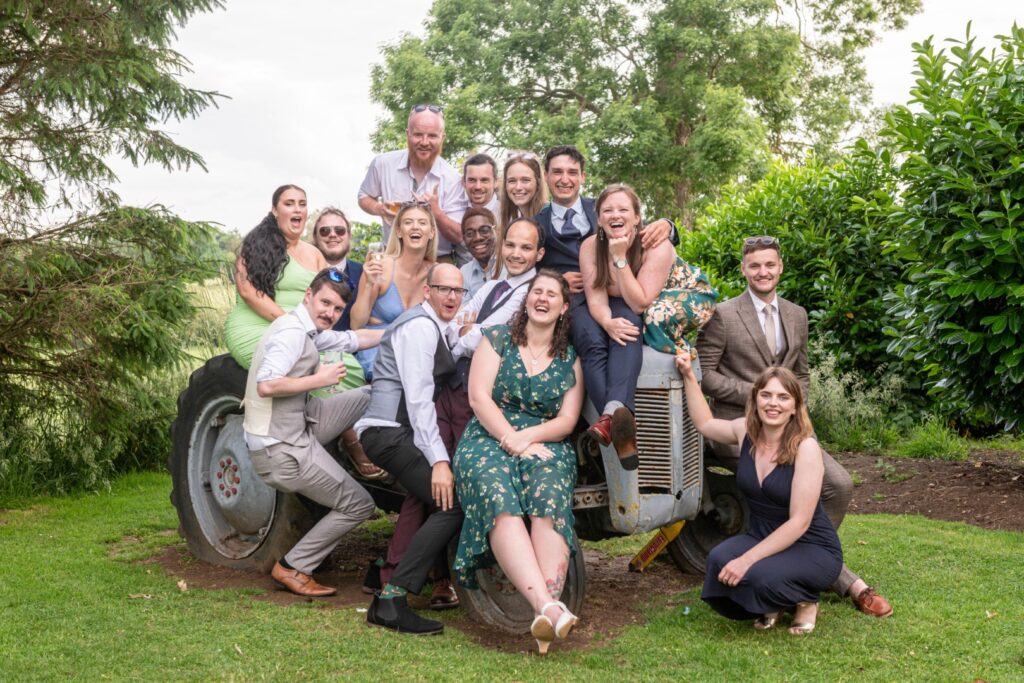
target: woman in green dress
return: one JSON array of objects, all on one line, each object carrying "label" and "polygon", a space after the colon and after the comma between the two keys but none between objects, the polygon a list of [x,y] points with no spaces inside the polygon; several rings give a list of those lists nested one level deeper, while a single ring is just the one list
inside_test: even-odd
[{"label": "woman in green dress", "polygon": [[[235,264],[236,304],[227,317],[225,325],[225,340],[232,357],[244,368],[248,369],[256,346],[272,321],[299,305],[315,275],[328,266],[321,252],[313,245],[302,240],[308,215],[307,196],[302,188],[291,184],[278,187],[272,195],[271,211],[244,238]],[[346,450],[359,473],[366,478],[382,478],[387,474],[369,462],[352,429],[342,435]],[[342,382],[342,389],[354,388],[365,384],[361,368],[350,354],[351,363],[346,362],[347,373]]]},{"label": "woman in green dress", "polygon": [[558,272],[543,270],[530,282],[525,300],[509,325],[489,328],[475,353],[469,377],[469,400],[475,414],[463,434],[453,460],[457,491],[465,515],[454,569],[461,584],[476,587],[476,572],[497,563],[537,614],[530,629],[542,654],[556,637],[565,638],[578,620],[558,598],[564,585],[570,554],[577,551],[571,501],[576,479],[576,458],[568,439],[579,417],[583,399],[582,367],[569,341],[569,286]]}]

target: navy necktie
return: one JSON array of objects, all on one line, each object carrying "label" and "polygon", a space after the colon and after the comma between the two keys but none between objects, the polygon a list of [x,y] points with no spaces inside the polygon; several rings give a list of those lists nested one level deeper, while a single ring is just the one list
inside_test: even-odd
[{"label": "navy necktie", "polygon": [[573,208],[569,208],[565,213],[561,232],[563,236],[574,235],[572,234],[578,235],[579,231],[573,222],[574,217],[576,214]]}]

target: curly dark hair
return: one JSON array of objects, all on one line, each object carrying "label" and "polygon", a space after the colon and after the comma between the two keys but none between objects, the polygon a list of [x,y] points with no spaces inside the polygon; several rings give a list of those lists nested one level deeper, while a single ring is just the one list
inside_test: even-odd
[{"label": "curly dark hair", "polygon": [[[548,278],[554,280],[560,285],[561,294],[564,303],[570,303],[570,292],[568,284],[564,277],[557,271],[545,268],[540,270],[531,280],[527,286],[527,296],[523,298],[520,308],[513,316],[509,324],[511,341],[518,346],[523,346],[527,344],[527,336],[526,331],[528,319],[526,312],[526,304],[529,293],[539,278]],[[553,357],[565,359],[570,345],[569,338],[571,323],[571,309],[567,309],[565,313],[560,316],[554,331],[549,352]]]},{"label": "curly dark hair", "polygon": [[[280,277],[287,259],[287,243],[271,211],[244,237],[238,254],[246,268],[248,280],[256,290],[273,299],[276,293],[276,284]],[[295,189],[305,194],[305,190],[292,183],[277,188],[272,195],[272,207],[275,207],[285,191]]]}]

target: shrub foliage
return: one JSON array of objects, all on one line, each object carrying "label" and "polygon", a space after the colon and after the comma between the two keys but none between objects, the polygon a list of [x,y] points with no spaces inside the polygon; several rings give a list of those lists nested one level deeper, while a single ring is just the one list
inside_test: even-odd
[{"label": "shrub foliage", "polygon": [[780,239],[784,267],[780,288],[784,296],[808,309],[812,337],[818,339],[836,358],[839,370],[853,369],[870,378],[896,357],[886,355],[887,338],[882,333],[887,321],[883,296],[899,279],[904,266],[897,256],[886,251],[888,214],[892,210],[897,188],[889,153],[873,153],[865,143],[859,143],[842,162],[828,167],[812,159],[802,166],[776,165],[762,180],[750,186],[734,186],[698,221],[698,229],[685,237],[680,248],[684,258],[707,269],[725,296],[735,296],[747,286],[739,269],[742,240],[751,235],[772,235]]},{"label": "shrub foliage", "polygon": [[894,329],[890,349],[921,366],[930,378],[931,390],[949,409],[951,405],[1008,426],[1017,425],[1024,410],[1024,219],[1024,29],[1015,26],[1010,35],[1002,38],[1002,49],[987,53],[975,47],[971,37],[949,49],[936,51],[930,40],[916,45],[918,76],[910,107],[898,107],[890,113],[881,135],[904,159],[899,172],[903,190],[903,210],[892,215],[897,238],[891,253],[909,263],[907,285],[898,288],[893,299]]}]

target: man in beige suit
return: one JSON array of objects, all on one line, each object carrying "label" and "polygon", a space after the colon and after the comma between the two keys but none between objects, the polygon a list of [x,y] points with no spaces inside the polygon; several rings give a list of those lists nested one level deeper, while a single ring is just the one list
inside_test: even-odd
[{"label": "man in beige suit", "polygon": [[353,389],[321,399],[307,396],[311,390],[336,385],[346,373],[344,363],[320,363],[320,352],[330,350],[351,352],[377,344],[384,330],[331,331],[352,295],[340,272],[331,267],[316,274],[299,307],[275,320],[257,345],[249,371],[244,401],[244,434],[254,471],[265,483],[276,489],[301,494],[328,508],[326,515],[273,566],[271,576],[276,584],[303,597],[324,597],[336,594],[336,589],[319,584],[311,575],[347,532],[371,516],[375,506],[369,494],[343,469],[323,447],[353,425],[369,404],[368,388]]},{"label": "man in beige suit", "polygon": [[[768,366],[786,367],[795,373],[807,394],[809,387],[809,374],[807,358],[808,329],[807,314],[804,308],[778,296],[777,289],[783,266],[779,244],[775,237],[749,237],[743,243],[741,269],[749,285],[746,292],[717,306],[713,316],[698,336],[697,347],[702,373],[703,392],[713,399],[713,413],[716,418],[733,419],[743,416],[753,381]],[[821,497],[824,510],[836,528],[841,524],[852,497],[852,480],[848,472],[827,453],[823,451],[825,469]],[[892,614],[892,606],[845,565],[832,589],[841,596],[849,595],[858,609],[872,616],[886,617]],[[726,466],[735,471],[739,456],[739,446],[711,443],[714,453]]]}]

